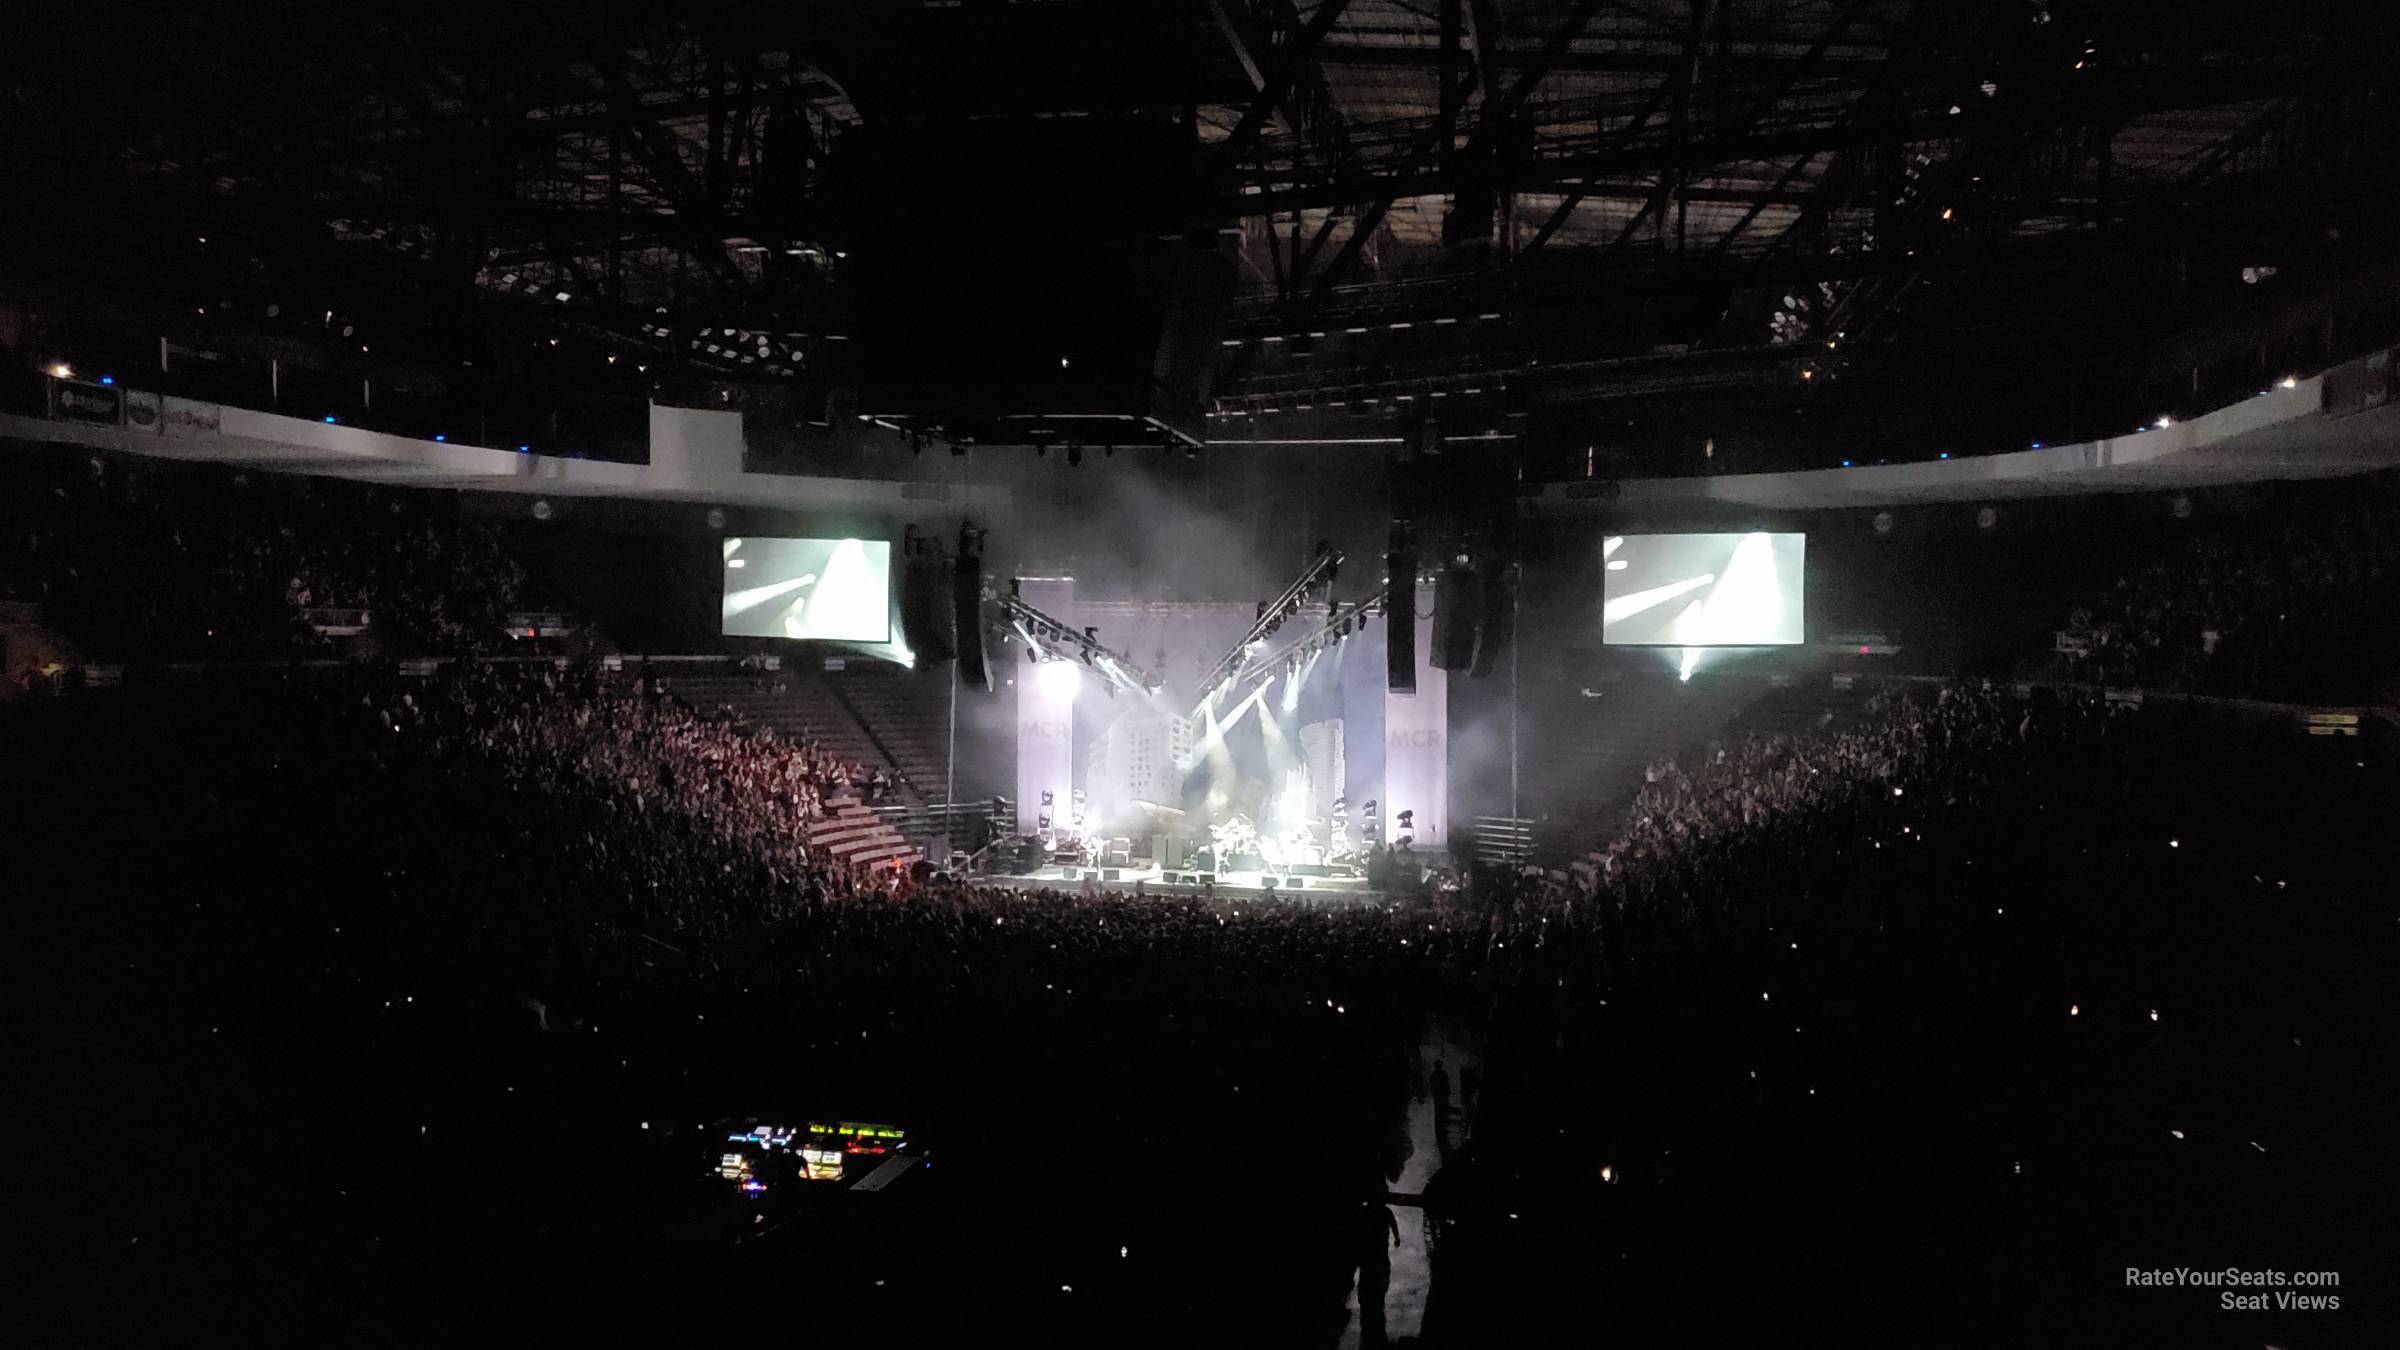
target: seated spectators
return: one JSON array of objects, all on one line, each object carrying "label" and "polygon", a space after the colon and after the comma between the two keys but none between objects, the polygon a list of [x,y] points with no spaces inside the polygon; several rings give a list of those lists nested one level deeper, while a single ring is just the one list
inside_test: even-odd
[{"label": "seated spectators", "polygon": [[2400,604],[2400,491],[2387,476],[2346,480],[2337,488],[2304,488],[2305,499],[2211,525],[2172,553],[2133,569],[2068,618],[2068,670],[2077,679],[2158,689],[2267,699],[2365,701],[2391,689],[2400,671],[2400,644],[2377,618]]},{"label": "seated spectators", "polygon": [[379,634],[403,650],[450,654],[495,650],[523,579],[490,530],[455,519],[447,496],[312,477],[160,461],[64,447],[11,446],[0,460],[0,597],[33,601],[104,656],[123,660],[266,659],[331,652],[310,622],[311,609],[365,610]]}]

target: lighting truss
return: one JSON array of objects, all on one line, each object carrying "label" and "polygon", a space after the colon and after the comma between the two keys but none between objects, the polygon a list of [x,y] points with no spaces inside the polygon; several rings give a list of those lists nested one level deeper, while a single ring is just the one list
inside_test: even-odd
[{"label": "lighting truss", "polygon": [[1298,611],[1307,593],[1319,584],[1329,585],[1345,556],[1340,550],[1321,545],[1308,567],[1275,599],[1263,607],[1252,627],[1226,654],[1201,682],[1201,693],[1195,709],[1212,701],[1250,660],[1254,646],[1262,642]]},{"label": "lighting truss", "polygon": [[1147,697],[1162,686],[1163,681],[1134,663],[1129,656],[1104,647],[1090,630],[1079,630],[1051,617],[1012,594],[986,588],[985,597],[997,605],[1015,635],[1031,649],[1052,660],[1077,660],[1096,671],[1112,688]]}]

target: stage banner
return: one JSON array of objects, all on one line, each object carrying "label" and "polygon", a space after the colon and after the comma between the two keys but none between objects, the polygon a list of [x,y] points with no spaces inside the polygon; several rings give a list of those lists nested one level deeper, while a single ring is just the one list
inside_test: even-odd
[{"label": "stage banner", "polygon": [[[1074,662],[1026,663],[1022,644],[1010,644],[1002,661],[1015,681],[1017,717],[1017,829],[1025,835],[1067,829],[1072,812],[1074,700],[1082,685],[1083,666]],[[1073,578],[1021,578],[1021,598],[1030,606],[1064,623],[1075,623]]]},{"label": "stage banner", "polygon": [[[1434,586],[1420,581],[1415,593],[1414,658],[1417,685],[1413,694],[1387,693],[1385,705],[1385,742],[1384,788],[1380,806],[1385,841],[1396,841],[1404,834],[1412,836],[1414,852],[1441,852],[1449,847],[1447,763],[1447,672],[1434,664],[1432,651]],[[1412,812],[1412,825],[1403,829],[1398,818],[1401,811]]]}]

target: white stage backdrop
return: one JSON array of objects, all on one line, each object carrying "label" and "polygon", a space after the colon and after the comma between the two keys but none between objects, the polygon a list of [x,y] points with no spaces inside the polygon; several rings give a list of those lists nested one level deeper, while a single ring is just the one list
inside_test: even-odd
[{"label": "white stage backdrop", "polygon": [[1397,820],[1400,810],[1413,811],[1413,848],[1420,853],[1446,850],[1449,846],[1447,782],[1447,672],[1433,665],[1431,642],[1434,587],[1421,583],[1416,592],[1415,653],[1416,691],[1413,695],[1387,694],[1385,708],[1385,759],[1383,796],[1380,805],[1386,840],[1397,840],[1403,833]]},{"label": "white stage backdrop", "polygon": [[[1073,707],[1084,671],[1078,663],[1056,662],[1036,666],[1025,663],[1020,645],[1012,644],[1002,649],[1016,682],[1018,727],[1017,818],[1020,833],[1037,833],[1042,815],[1049,814],[1053,828],[1067,828],[1072,810],[1073,766]],[[1075,623],[1073,578],[1024,578],[1020,597],[1030,606],[1064,623]],[[1044,791],[1051,793],[1052,805],[1042,806]]]}]

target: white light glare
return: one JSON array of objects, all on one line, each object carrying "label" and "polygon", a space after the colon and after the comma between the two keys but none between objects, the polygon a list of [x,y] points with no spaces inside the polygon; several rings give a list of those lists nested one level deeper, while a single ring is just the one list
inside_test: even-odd
[{"label": "white light glare", "polygon": [[1054,660],[1043,662],[1037,669],[1037,686],[1046,697],[1062,700],[1071,700],[1079,693],[1081,682],[1080,668],[1072,662]]}]

